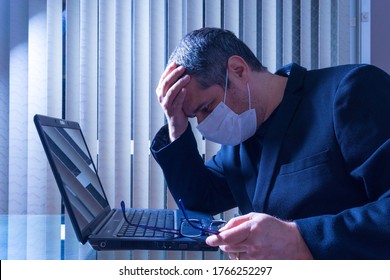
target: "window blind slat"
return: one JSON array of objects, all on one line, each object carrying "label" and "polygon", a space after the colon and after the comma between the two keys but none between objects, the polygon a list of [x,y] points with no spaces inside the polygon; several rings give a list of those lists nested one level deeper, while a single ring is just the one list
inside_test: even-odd
[{"label": "window blind slat", "polygon": [[301,10],[300,14],[301,24],[301,31],[299,35],[301,37],[300,40],[300,59],[301,57],[300,64],[304,67],[310,69],[311,65],[311,2],[309,1],[301,1]]},{"label": "window blind slat", "polygon": [[240,35],[240,1],[238,0],[232,0],[228,1],[223,1],[224,5],[224,10],[223,14],[224,20],[224,24],[223,28],[227,29],[231,31],[236,34],[237,37],[241,36]]},{"label": "window blind slat", "polygon": [[205,20],[205,26],[212,27],[221,27],[221,23],[222,19],[221,14],[221,1],[209,0],[205,0],[205,16],[204,14]]},{"label": "window blind slat", "polygon": [[[63,41],[62,34],[62,0],[47,1],[47,81],[47,114],[56,117],[62,117],[62,94],[63,96],[62,87],[63,70],[62,51]],[[46,206],[48,213],[59,214],[61,213],[61,198],[52,173],[48,165],[45,157],[42,152],[42,159],[46,164],[45,172],[48,174],[44,177],[48,178],[46,184],[47,197]],[[34,135],[36,133],[34,127]],[[40,143],[37,144],[41,147]]]},{"label": "window blind slat", "polygon": [[282,47],[283,45],[282,58],[282,64],[284,65],[289,63],[294,60],[293,59],[292,51],[293,49],[293,37],[298,35],[293,33],[293,11],[292,9],[293,5],[292,1],[283,1],[283,40]]},{"label": "window blind slat", "polygon": [[259,20],[257,17],[257,5],[258,5],[256,0],[250,0],[248,1],[243,1],[243,40],[248,46],[252,51],[255,55],[257,52],[257,36],[253,36],[253,34],[257,34],[257,20]]},{"label": "window blind slat", "polygon": [[337,6],[338,4],[338,11],[337,18],[338,28],[336,34],[337,38],[337,42],[336,46],[337,50],[336,59],[337,61],[334,63],[341,65],[355,62],[354,61],[354,57],[351,58],[351,53],[352,53],[351,49],[353,48],[353,43],[354,38],[352,36],[348,36],[348,34],[354,34],[354,30],[351,23],[352,23],[353,16],[351,13],[351,6],[350,1],[338,1]]},{"label": "window blind slat", "polygon": [[322,68],[331,66],[331,31],[332,33],[331,26],[331,17],[328,15],[331,15],[331,1],[319,1],[319,58],[319,68]]},{"label": "window blind slat", "polygon": [[12,250],[9,250],[7,256],[8,259],[27,259],[27,240],[26,236],[27,228],[27,220],[22,220],[12,219],[8,221],[8,241],[7,239],[8,248],[12,248]]},{"label": "window blind slat", "polygon": [[176,46],[184,35],[186,30],[184,25],[185,21],[183,18],[183,1],[179,0],[170,0],[167,5],[168,5],[167,31],[168,57],[173,51]]},{"label": "window blind slat", "polygon": [[203,1],[193,0],[188,0],[184,2],[186,3],[185,10],[185,16],[187,24],[186,25],[186,32],[197,29],[201,28],[203,25]]},{"label": "window blind slat", "polygon": [[115,5],[106,1],[99,1],[99,14],[98,18],[99,22],[98,35],[98,98],[98,121],[99,159],[98,166],[99,176],[104,187],[107,196],[109,200],[110,205],[114,205],[115,189],[115,102],[115,74]]},{"label": "window blind slat", "polygon": [[[157,99],[155,89],[157,88],[160,77],[165,68],[167,58],[166,53],[166,44],[162,44],[165,40],[166,32],[164,23],[165,23],[166,18],[165,14],[166,8],[164,1],[151,1],[151,20],[150,37],[151,43],[150,54],[150,82],[151,86],[150,91],[150,140],[164,124],[164,115]],[[153,195],[150,196],[150,207],[163,208],[166,206],[166,189],[164,185],[164,178],[162,175],[160,167],[151,155],[149,155],[150,163],[150,191]]]},{"label": "window blind slat", "polygon": [[[27,120],[32,120],[35,113],[47,114],[47,52],[41,50],[47,50],[46,7],[46,0],[31,0],[29,3],[29,15],[28,58],[28,88]],[[46,159],[44,153],[42,153],[42,147],[34,125],[31,121],[27,121],[27,175],[27,203],[28,207],[27,212],[30,214],[41,214],[45,213],[45,209],[47,197],[46,188],[46,165],[35,164],[38,162],[45,162]]]},{"label": "window blind slat", "polygon": [[273,73],[276,69],[277,64],[276,47],[277,24],[276,22],[277,18],[276,13],[276,1],[263,1],[262,13],[263,25],[262,33],[263,35],[263,50],[262,55],[263,59],[262,63]]},{"label": "window blind slat", "polygon": [[66,92],[65,107],[65,115],[67,119],[80,122],[80,102],[81,98],[80,85],[80,5],[79,0],[67,0],[66,5],[66,11],[64,17],[64,22],[66,22],[64,39],[66,40],[65,47],[65,85]]},{"label": "window blind slat", "polygon": [[150,122],[149,113],[145,114],[145,112],[149,112],[150,100],[149,96],[150,88],[149,78],[150,68],[150,57],[149,48],[150,40],[148,30],[150,30],[149,22],[150,18],[149,11],[149,1],[134,1],[134,38],[138,38],[133,42],[134,50],[132,63],[133,67],[133,100],[134,104],[133,108],[134,112],[133,132],[134,146],[134,171],[133,176],[134,184],[133,205],[136,207],[149,207],[149,173],[143,170],[149,170],[149,124]]},{"label": "window blind slat", "polygon": [[130,206],[131,178],[131,155],[130,146],[131,126],[131,117],[132,113],[131,104],[131,90],[132,82],[131,77],[132,73],[131,66],[131,56],[132,52],[131,37],[132,6],[129,0],[117,0],[116,11],[116,34],[115,39],[116,43],[115,68],[115,79],[116,83],[115,88],[116,97],[115,110],[115,195],[115,205],[119,205],[120,201],[123,200]]},{"label": "window blind slat", "polygon": [[63,43],[62,32],[62,0],[52,0],[47,2],[47,22],[45,23],[47,27],[47,101],[47,111],[49,115],[57,117],[62,117],[62,80],[63,76],[62,69],[62,50]]},{"label": "window blind slat", "polygon": [[97,97],[98,87],[98,82],[97,78],[98,72],[98,29],[98,0],[80,0],[80,100],[74,102],[80,102],[80,126],[82,127],[86,140],[94,161],[97,165],[97,115],[98,101]]},{"label": "window blind slat", "polygon": [[9,214],[26,214],[28,210],[27,199],[27,173],[26,162],[28,153],[27,146],[28,138],[27,131],[28,127],[27,123],[28,93],[28,19],[28,6],[22,1],[10,1],[10,52],[9,97],[9,175],[8,184],[13,187],[9,189],[9,208],[8,210]]},{"label": "window blind slat", "polygon": [[[9,206],[8,203],[8,184],[9,172],[8,168],[9,162],[9,154],[8,150],[9,146],[9,95],[10,61],[9,57],[10,49],[10,3],[7,1],[0,1],[0,42],[2,42],[0,45],[0,111],[2,112],[0,115],[0,156],[2,159],[0,162],[0,214],[7,214]],[[4,253],[0,253],[0,259],[6,259],[1,257]]]}]

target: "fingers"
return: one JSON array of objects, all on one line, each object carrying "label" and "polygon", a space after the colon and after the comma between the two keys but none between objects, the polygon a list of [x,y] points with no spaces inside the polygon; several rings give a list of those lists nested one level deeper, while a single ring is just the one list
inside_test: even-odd
[{"label": "fingers", "polygon": [[206,243],[210,246],[223,246],[229,244],[229,245],[233,244],[237,244],[242,242],[246,240],[249,234],[249,230],[250,230],[249,224],[245,222],[237,226],[223,231],[219,234],[210,236],[206,239]]},{"label": "fingers", "polygon": [[[248,214],[243,216],[237,217],[232,219],[221,229],[219,234],[210,236],[206,239],[206,243],[211,246],[221,246],[221,250],[224,246],[229,245],[229,246],[241,243],[247,239],[250,233],[250,228],[251,226],[250,221],[253,215],[254,214]],[[242,249],[241,247],[237,249]]]},{"label": "fingers", "polygon": [[164,71],[161,76],[159,82],[159,86],[162,82],[167,76],[170,72],[176,68],[177,68],[177,66],[175,62],[171,62],[171,63],[167,65]]},{"label": "fingers", "polygon": [[160,79],[158,86],[156,90],[156,94],[160,103],[162,103],[164,98],[169,95],[169,98],[173,101],[184,86],[187,85],[190,79],[188,75],[182,76],[186,69],[182,66],[178,66],[178,68],[174,62],[169,64],[163,73]]},{"label": "fingers", "polygon": [[227,253],[231,259],[311,259],[313,258],[298,229],[294,222],[287,222],[263,213],[254,213],[244,216],[232,219],[223,229],[218,235],[211,236],[206,239],[206,243],[211,246],[219,246],[221,250]]},{"label": "fingers", "polygon": [[229,252],[228,255],[229,259],[232,260],[248,260],[253,259],[244,251],[239,251],[235,252]]},{"label": "fingers", "polygon": [[233,218],[230,220],[228,222],[225,226],[220,229],[220,231],[223,231],[237,226],[247,221],[252,219],[252,217],[256,214],[254,213],[250,213],[245,215],[244,215]]},{"label": "fingers", "polygon": [[240,260],[240,253],[238,252],[236,253],[228,253],[228,256],[230,260]]},{"label": "fingers", "polygon": [[165,111],[170,112],[172,108],[173,109],[177,109],[181,110],[185,97],[185,95],[186,91],[184,87],[189,83],[190,77],[186,75],[173,84],[166,92],[164,89],[159,98],[161,105]]},{"label": "fingers", "polygon": [[220,230],[220,234],[210,236],[206,239],[206,243],[211,246],[219,246],[222,251],[228,253],[229,258],[234,260],[241,259],[249,259],[251,258],[247,253],[253,245],[252,243],[253,236],[250,236],[253,234],[252,230],[254,219],[256,213],[249,213],[249,214],[237,217],[232,219]]},{"label": "fingers", "polygon": [[178,66],[173,62],[167,66],[160,79],[156,92],[157,97],[168,119],[173,116],[177,116],[177,114],[183,115],[182,109],[184,101],[186,94],[185,86],[190,82],[190,75],[183,75],[186,69],[182,66]]}]

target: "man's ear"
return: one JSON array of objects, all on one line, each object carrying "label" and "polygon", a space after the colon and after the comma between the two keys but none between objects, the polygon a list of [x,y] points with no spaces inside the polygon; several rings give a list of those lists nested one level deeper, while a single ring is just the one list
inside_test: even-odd
[{"label": "man's ear", "polygon": [[228,60],[228,64],[229,78],[234,81],[236,82],[240,82],[245,84],[248,82],[249,66],[243,58],[237,55],[232,55]]}]

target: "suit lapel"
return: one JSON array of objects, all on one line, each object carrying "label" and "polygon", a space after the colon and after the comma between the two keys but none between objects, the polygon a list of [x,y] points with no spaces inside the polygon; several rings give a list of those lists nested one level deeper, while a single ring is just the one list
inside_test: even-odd
[{"label": "suit lapel", "polygon": [[263,144],[263,148],[261,156],[255,194],[254,194],[252,203],[253,207],[256,212],[265,212],[267,207],[266,202],[269,193],[274,179],[280,150],[286,132],[293,118],[296,109],[302,97],[299,91],[302,85],[306,71],[305,69],[296,65],[292,65],[290,77],[287,84],[284,97],[282,102],[272,117],[271,122],[266,132]]},{"label": "suit lapel", "polygon": [[[231,184],[232,188],[231,189],[232,193],[241,212],[241,213],[245,214],[253,211],[251,200],[249,194],[255,193],[249,189],[249,191],[246,183],[248,178],[248,174],[252,172],[252,177],[254,177],[253,170],[250,166],[251,159],[248,156],[248,151],[244,149],[240,146],[223,146],[224,154],[230,156],[224,160],[224,171],[229,170],[226,174],[227,179]],[[252,184],[251,188],[254,189],[255,188],[255,184]],[[244,175],[243,170],[245,173]]]}]

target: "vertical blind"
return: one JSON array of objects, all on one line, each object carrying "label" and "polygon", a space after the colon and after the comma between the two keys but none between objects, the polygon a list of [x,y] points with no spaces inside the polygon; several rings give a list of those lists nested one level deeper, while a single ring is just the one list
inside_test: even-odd
[{"label": "vertical blind", "polygon": [[[356,1],[282,0],[111,0],[0,0],[0,214],[25,214],[32,215],[61,213],[61,199],[33,124],[33,115],[37,113],[66,118],[80,123],[112,207],[117,207],[122,199],[132,207],[177,208],[164,182],[163,174],[149,152],[150,141],[164,122],[164,116],[155,96],[155,89],[170,53],[185,33],[201,27],[221,27],[231,30],[246,43],[272,73],[286,63],[295,62],[309,69],[356,62]],[[87,249],[76,241],[70,224],[66,218],[64,239],[60,246],[45,234],[38,236],[30,235],[27,224],[22,243],[41,241],[47,247],[59,247],[52,256],[24,251],[18,253],[2,252],[0,258],[61,258],[68,251],[76,252],[77,257],[84,257]],[[141,251],[128,252],[108,252],[96,254],[98,258],[168,259],[218,259],[226,257],[221,253]],[[194,130],[200,152],[206,161],[219,149],[219,145],[204,140],[198,132]],[[239,213],[234,209],[222,214],[226,220]],[[13,242],[10,237],[8,241],[10,247]]]}]

